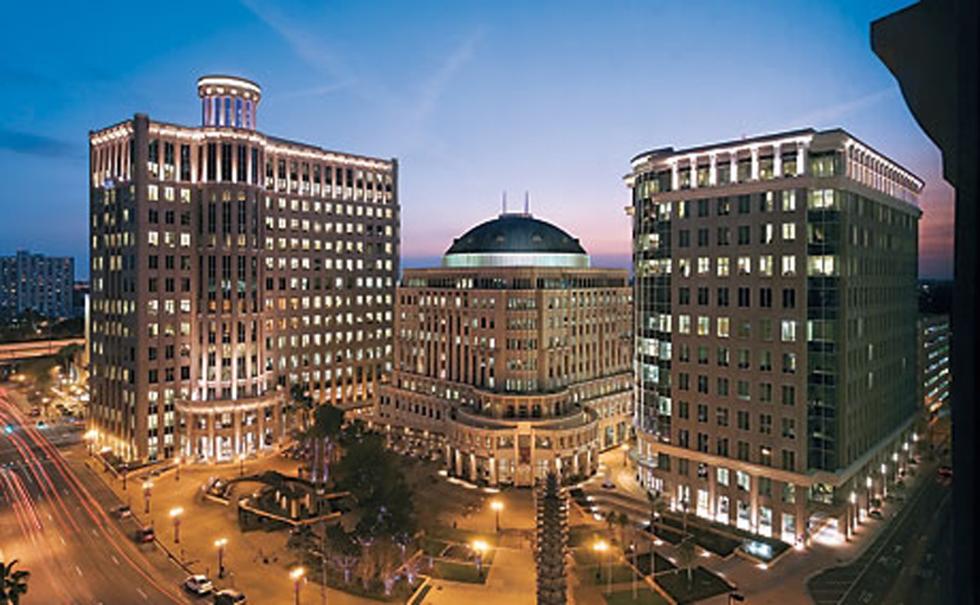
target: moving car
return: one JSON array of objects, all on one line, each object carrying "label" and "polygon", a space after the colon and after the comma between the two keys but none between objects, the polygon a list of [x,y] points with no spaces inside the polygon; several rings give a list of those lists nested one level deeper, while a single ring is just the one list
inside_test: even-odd
[{"label": "moving car", "polygon": [[214,594],[214,605],[242,605],[247,603],[245,595],[239,591],[232,589],[224,589],[215,593]]},{"label": "moving car", "polygon": [[211,580],[202,574],[190,575],[184,582],[183,585],[186,590],[198,596],[210,594],[214,588]]},{"label": "moving car", "polygon": [[879,520],[883,520],[883,516],[880,510],[874,509],[876,510],[871,510],[869,513],[869,517],[873,519]]},{"label": "moving car", "polygon": [[153,528],[149,526],[146,526],[136,531],[136,538],[137,542],[145,543],[152,542],[155,538],[155,533]]},{"label": "moving car", "polygon": [[120,505],[112,510],[113,515],[120,519],[124,519],[132,516],[132,512],[130,506],[126,505]]}]

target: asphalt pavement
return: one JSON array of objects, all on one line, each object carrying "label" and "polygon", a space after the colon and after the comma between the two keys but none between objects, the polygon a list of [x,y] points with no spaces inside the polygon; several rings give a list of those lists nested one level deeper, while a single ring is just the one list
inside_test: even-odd
[{"label": "asphalt pavement", "polygon": [[184,576],[182,570],[164,559],[152,544],[137,546],[127,527],[104,512],[106,494],[96,494],[92,481],[82,482],[77,475],[80,461],[67,461],[45,434],[52,431],[56,442],[71,439],[66,431],[53,427],[40,429],[12,403],[10,393],[0,386],[0,489],[0,558],[20,561],[18,568],[31,571],[28,594],[21,601],[22,605],[45,604],[85,604],[124,605],[190,603],[190,599],[180,591],[179,583]]}]

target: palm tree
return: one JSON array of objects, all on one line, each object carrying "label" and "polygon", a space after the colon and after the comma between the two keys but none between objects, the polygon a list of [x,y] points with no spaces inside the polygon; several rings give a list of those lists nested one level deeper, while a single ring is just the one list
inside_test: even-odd
[{"label": "palm tree", "polygon": [[14,571],[14,567],[18,564],[18,560],[14,559],[8,565],[0,560],[0,604],[5,605],[18,605],[20,601],[20,597],[27,594],[28,590],[27,582],[30,576],[30,572],[25,570]]},{"label": "palm tree", "polygon": [[[305,431],[303,438],[310,446],[311,462],[310,460],[311,481],[326,486],[329,476],[329,466],[338,437],[341,433],[344,420],[344,412],[339,408],[330,404],[326,404],[316,408],[313,424]],[[320,470],[319,477],[317,471],[318,466]]]},{"label": "palm tree", "polygon": [[654,543],[656,520],[664,514],[668,507],[666,499],[659,490],[652,492],[647,492],[647,496],[650,504],[650,526],[651,542],[650,546],[651,562],[651,575],[655,574],[655,555]]},{"label": "palm tree", "polygon": [[681,567],[685,569],[687,573],[689,589],[692,582],[692,569],[696,561],[696,551],[693,539],[689,536],[685,536],[678,546],[677,551]]}]

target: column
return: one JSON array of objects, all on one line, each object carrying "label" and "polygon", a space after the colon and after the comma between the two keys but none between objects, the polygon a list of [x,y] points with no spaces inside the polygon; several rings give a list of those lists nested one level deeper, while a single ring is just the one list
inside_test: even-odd
[{"label": "column", "polygon": [[581,476],[580,471],[580,460],[579,462],[580,453],[576,451],[573,455],[573,474],[576,476]]},{"label": "column", "polygon": [[460,452],[458,448],[454,450],[454,474],[457,478],[462,476],[462,457]]},{"label": "column", "polygon": [[750,504],[750,525],[753,533],[758,533],[758,502],[759,498],[758,487],[759,477],[755,476],[750,476]]},{"label": "column", "polygon": [[679,167],[675,160],[671,167],[671,190],[675,191],[679,189]]},{"label": "column", "polygon": [[713,186],[718,185],[717,180],[717,157],[714,153],[709,156],[709,184]]},{"label": "column", "polygon": [[491,456],[488,460],[490,474],[489,478],[489,482],[490,486],[496,486],[498,483],[498,469],[497,467],[498,463],[495,456]]},{"label": "column", "polygon": [[209,433],[208,433],[210,448],[209,458],[213,461],[217,459],[217,454],[215,430],[215,414],[211,412],[207,414],[208,427]]},{"label": "column", "polygon": [[796,539],[802,541],[804,537],[805,526],[807,521],[806,502],[806,489],[801,486],[794,486],[795,491],[796,519]]},{"label": "column", "polygon": [[[258,450],[264,449],[265,419],[266,405],[261,405],[256,409],[257,417],[256,429],[257,431],[257,441],[256,445]],[[273,410],[275,406],[273,403]]]},{"label": "column", "polygon": [[751,180],[755,181],[759,179],[759,149],[756,147],[752,147],[750,151],[751,155]]},{"label": "column", "polygon": [[773,169],[774,177],[778,178],[782,176],[782,170],[781,147],[778,143],[777,145],[773,145]]},{"label": "column", "polygon": [[712,521],[716,521],[717,509],[717,470],[715,467],[709,466],[708,477],[708,496],[709,500],[708,511]]},{"label": "column", "polygon": [[796,160],[797,170],[797,176],[804,176],[807,172],[805,164],[806,160],[806,154],[805,147],[803,143],[797,143],[797,156]]},{"label": "column", "polygon": [[478,482],[477,481],[477,475],[476,458],[475,453],[471,452],[469,454],[469,467],[468,471],[469,475],[469,480],[474,483]]},{"label": "column", "polygon": [[733,184],[738,182],[738,173],[737,152],[732,150],[729,161],[730,163],[729,178],[729,182]]},{"label": "column", "polygon": [[240,409],[232,412],[232,421],[234,424],[235,453],[239,455],[244,454],[244,444],[241,430],[242,428],[243,413]]},{"label": "column", "polygon": [[689,159],[690,164],[689,168],[690,172],[690,180],[691,188],[697,188],[698,184],[697,179],[697,160],[696,156],[691,156]]}]

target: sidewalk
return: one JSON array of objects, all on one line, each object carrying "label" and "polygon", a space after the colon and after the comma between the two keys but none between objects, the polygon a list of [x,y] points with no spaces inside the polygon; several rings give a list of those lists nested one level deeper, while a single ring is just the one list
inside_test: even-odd
[{"label": "sidewalk", "polygon": [[[218,588],[232,587],[242,591],[252,603],[288,605],[294,602],[294,591],[289,572],[297,563],[297,558],[286,547],[288,532],[284,530],[272,532],[257,530],[244,533],[238,527],[235,503],[225,506],[203,498],[203,487],[210,476],[230,478],[240,475],[239,463],[181,466],[179,481],[175,471],[171,470],[154,479],[150,494],[150,513],[146,513],[141,480],[135,472],[129,476],[125,492],[122,481],[103,471],[100,463],[89,462],[98,470],[86,473],[98,477],[105,490],[114,495],[116,503],[129,503],[137,524],[154,526],[159,546],[154,550],[171,553],[188,571],[207,574]],[[248,475],[257,470],[275,469],[285,473],[294,473],[296,463],[277,456],[245,461],[244,474]],[[373,605],[377,602],[328,588],[328,602],[332,605]],[[221,537],[228,541],[224,551],[225,579],[217,579],[217,549],[213,543]],[[320,598],[320,584],[305,581],[300,593],[306,602],[314,602]],[[179,543],[174,542],[174,526],[169,512],[176,507],[184,510],[180,516]],[[237,484],[233,497],[254,489],[258,484]],[[80,459],[86,450],[80,446],[75,457]],[[315,574],[319,570],[309,569],[306,574]],[[117,504],[107,504],[108,509]]]}]

